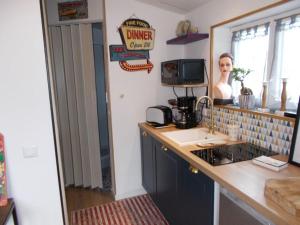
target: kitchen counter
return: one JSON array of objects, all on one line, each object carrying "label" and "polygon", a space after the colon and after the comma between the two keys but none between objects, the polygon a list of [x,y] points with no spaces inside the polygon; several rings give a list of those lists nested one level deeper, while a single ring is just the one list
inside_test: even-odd
[{"label": "kitchen counter", "polygon": [[[162,135],[160,133],[177,129],[175,127],[161,128],[157,129],[150,126],[145,123],[140,123],[139,126],[141,128],[185,160],[221,185],[241,199],[275,224],[282,225],[300,225],[300,217],[296,217],[289,214],[277,205],[264,196],[264,191],[265,181],[270,178],[300,177],[300,168],[289,164],[288,167],[279,172],[275,172],[259,166],[255,165],[250,161],[246,161],[218,166],[212,166],[203,160],[194,155],[191,151],[202,148],[195,145],[180,146]],[[278,155],[278,156],[273,157],[278,159],[287,161],[287,157]],[[227,142],[229,144],[242,143],[240,142]]]}]

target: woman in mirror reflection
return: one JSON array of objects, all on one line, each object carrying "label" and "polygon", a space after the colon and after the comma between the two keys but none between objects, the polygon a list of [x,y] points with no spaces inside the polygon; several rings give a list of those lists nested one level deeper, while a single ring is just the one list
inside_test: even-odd
[{"label": "woman in mirror reflection", "polygon": [[214,85],[213,90],[213,94],[215,99],[231,99],[232,95],[232,89],[230,85],[228,83],[229,75],[233,68],[233,56],[229,53],[223,53],[219,58],[219,67],[221,74],[219,81]]}]

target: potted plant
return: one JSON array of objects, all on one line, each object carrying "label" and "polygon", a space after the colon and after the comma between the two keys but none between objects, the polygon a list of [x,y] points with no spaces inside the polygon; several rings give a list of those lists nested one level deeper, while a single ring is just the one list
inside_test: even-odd
[{"label": "potted plant", "polygon": [[237,68],[233,68],[232,73],[232,78],[233,80],[241,82],[241,88],[239,98],[239,102],[240,108],[242,108],[251,109],[255,107],[255,97],[251,89],[244,86],[244,80],[252,71],[249,69]]}]

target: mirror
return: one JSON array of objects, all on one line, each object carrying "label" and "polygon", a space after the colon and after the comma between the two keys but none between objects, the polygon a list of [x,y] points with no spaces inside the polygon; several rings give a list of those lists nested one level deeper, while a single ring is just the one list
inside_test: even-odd
[{"label": "mirror", "polygon": [[289,159],[289,163],[291,163],[295,165],[300,166],[300,131],[299,127],[300,111],[300,97],[299,100],[297,114],[296,121],[293,134],[291,146]]},{"label": "mirror", "polygon": [[[245,14],[212,26],[210,30],[210,80],[209,93],[210,97],[213,97],[213,88],[215,84],[219,81],[220,77],[219,61],[219,57],[222,53],[227,52],[232,53],[232,48],[231,43],[232,41],[233,31],[235,31],[247,28],[252,25],[253,26],[257,25],[258,21],[265,21],[265,18],[274,18],[276,21],[276,16],[280,15],[285,15],[285,12],[292,12],[296,9],[299,13],[300,1],[280,1],[275,3]],[[249,88],[253,88],[256,95],[260,94],[262,90],[262,86],[257,85],[253,85]],[[267,59],[266,62],[266,67],[270,66],[272,62],[272,59]],[[238,92],[241,87],[239,84]],[[231,83],[230,77],[228,82]],[[261,84],[264,80],[262,77]],[[237,93],[237,89],[235,89],[235,93]],[[269,47],[265,45],[266,49]],[[270,50],[269,53],[273,54]],[[244,85],[247,86],[247,83]]]}]

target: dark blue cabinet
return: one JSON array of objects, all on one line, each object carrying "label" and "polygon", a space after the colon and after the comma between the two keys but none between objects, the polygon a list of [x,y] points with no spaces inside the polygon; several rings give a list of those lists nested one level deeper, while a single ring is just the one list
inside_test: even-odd
[{"label": "dark blue cabinet", "polygon": [[156,171],[155,160],[155,148],[153,147],[154,141],[154,139],[145,131],[141,130],[141,146],[142,166],[142,184],[146,191],[150,194],[151,197],[155,202],[156,198],[156,175],[155,169]]},{"label": "dark blue cabinet", "polygon": [[179,205],[179,184],[180,164],[179,158],[177,155],[157,141],[155,141],[156,163],[156,184],[157,196],[156,194],[157,200],[157,205],[163,214],[171,225],[180,225],[179,220],[178,213]]},{"label": "dark blue cabinet", "polygon": [[213,225],[213,210],[214,188],[214,181],[199,171],[196,173],[190,169],[190,164],[181,158],[171,150],[166,147],[147,133],[141,129],[142,176],[142,182],[143,186],[168,221],[170,225]]},{"label": "dark blue cabinet", "polygon": [[182,225],[213,225],[213,214],[214,192],[214,181],[204,174],[198,170],[193,170],[189,163],[183,160],[181,160],[180,188],[179,194],[180,198],[180,203],[182,207],[181,212],[181,216],[180,220]]}]

